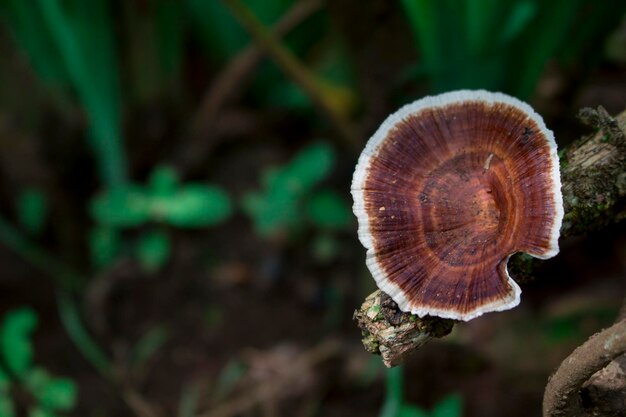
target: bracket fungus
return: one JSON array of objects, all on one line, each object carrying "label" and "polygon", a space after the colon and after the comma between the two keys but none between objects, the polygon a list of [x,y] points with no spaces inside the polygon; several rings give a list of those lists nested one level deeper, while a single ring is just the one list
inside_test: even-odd
[{"label": "bracket fungus", "polygon": [[542,260],[558,254],[559,231],[564,213],[556,141],[540,116],[527,104],[502,93],[462,90],[423,98],[403,107],[388,117],[370,139],[359,159],[352,182],[353,208],[359,222],[359,239],[367,250],[366,263],[379,288],[391,296],[401,310],[423,317],[427,315],[466,321],[488,312],[507,310],[519,304],[521,290],[508,274],[507,263],[512,253],[523,252]]}]

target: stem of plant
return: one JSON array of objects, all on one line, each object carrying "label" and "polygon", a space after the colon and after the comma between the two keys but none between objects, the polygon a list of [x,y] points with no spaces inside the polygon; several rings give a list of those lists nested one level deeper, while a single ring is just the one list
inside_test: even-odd
[{"label": "stem of plant", "polygon": [[361,146],[351,127],[341,114],[336,111],[328,96],[324,92],[319,81],[315,75],[293,55],[290,50],[280,43],[268,28],[239,0],[222,0],[230,9],[232,14],[283,71],[307,93],[311,99],[327,117],[350,148],[355,149]]},{"label": "stem of plant", "polygon": [[127,180],[127,168],[126,159],[121,139],[119,106],[113,98],[101,97],[102,88],[98,89],[90,78],[90,70],[86,62],[88,58],[82,50],[71,22],[62,5],[58,0],[40,0],[38,4],[39,8],[64,61],[77,93],[88,114],[92,146],[97,158],[100,177],[109,186],[120,186]]},{"label": "stem of plant", "polygon": [[61,322],[71,341],[90,364],[98,371],[101,376],[115,385],[122,387],[122,396],[131,409],[140,417],[152,417],[156,415],[151,406],[136,392],[132,388],[126,387],[114,371],[113,363],[104,351],[90,335],[81,320],[79,309],[71,295],[71,289],[76,289],[81,281],[79,274],[55,259],[53,256],[26,238],[4,218],[0,216],[0,242],[15,252],[36,268],[53,279],[55,285],[60,288],[57,295],[57,303]]},{"label": "stem of plant", "polygon": [[401,365],[396,367],[386,369],[386,397],[379,417],[396,417],[403,402],[403,369]]}]

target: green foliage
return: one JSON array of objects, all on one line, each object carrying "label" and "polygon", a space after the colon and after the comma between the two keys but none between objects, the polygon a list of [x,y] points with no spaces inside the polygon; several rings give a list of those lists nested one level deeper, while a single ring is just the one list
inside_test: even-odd
[{"label": "green foliage", "polygon": [[252,219],[258,234],[266,237],[296,232],[309,222],[320,228],[336,230],[351,226],[351,217],[350,210],[345,200],[336,193],[328,190],[318,191],[314,188],[329,176],[334,164],[335,154],[332,148],[325,142],[317,142],[298,152],[290,162],[281,167],[266,170],[262,177],[263,187],[262,191],[246,193],[242,201],[243,209]]},{"label": "green foliage", "polygon": [[91,214],[97,225],[91,234],[89,243],[94,264],[100,267],[108,265],[117,255],[121,249],[120,230],[149,225],[158,226],[162,228],[143,233],[136,242],[135,252],[139,261],[146,271],[152,272],[157,270],[167,261],[170,251],[170,240],[163,227],[167,225],[180,228],[194,228],[214,226],[226,220],[233,213],[229,196],[220,188],[198,183],[181,184],[177,174],[171,167],[161,166],[155,169],[150,176],[146,185],[130,184],[109,189],[98,195],[92,200],[90,208]]},{"label": "green foliage", "polygon": [[47,203],[45,197],[41,191],[33,188],[28,188],[19,195],[17,202],[17,212],[19,222],[23,229],[29,233],[35,235],[42,231],[46,218],[47,210]]},{"label": "green foliage", "polygon": [[143,188],[137,185],[124,185],[126,186],[112,188],[95,197],[91,205],[91,214],[95,221],[102,225],[119,228],[140,226],[150,219],[150,213],[149,208],[150,204],[149,197]]},{"label": "green foliage", "polygon": [[98,268],[102,268],[112,263],[119,253],[121,248],[122,243],[120,233],[118,229],[110,226],[97,226],[91,230],[89,236],[89,246],[91,258],[94,264]]},{"label": "green foliage", "polygon": [[214,400],[218,401],[228,396],[235,388],[237,384],[245,374],[247,371],[247,367],[242,362],[235,360],[230,360],[223,368],[220,373],[215,384],[215,386],[213,394]]},{"label": "green foliage", "polygon": [[142,234],[138,240],[136,246],[138,260],[145,271],[152,272],[159,270],[169,258],[171,244],[168,235],[162,230],[154,230]]},{"label": "green foliage", "polygon": [[180,185],[176,174],[170,167],[158,167],[153,172],[146,187],[132,184],[107,190],[94,198],[91,205],[91,214],[95,221],[102,225],[118,228],[136,227],[151,222],[164,223],[179,227],[187,228],[206,227],[215,225],[223,221],[230,216],[232,210],[228,195],[218,187],[192,183]]},{"label": "green foliage", "polygon": [[[223,63],[250,43],[250,39],[248,35],[231,14],[227,7],[221,1],[187,0],[187,5],[194,29],[212,57]],[[246,0],[246,6],[265,24],[272,24],[285,12],[293,0]]]},{"label": "green foliage", "polygon": [[68,335],[75,345],[83,355],[102,375],[110,375],[113,367],[105,352],[99,347],[87,331],[82,322],[79,314],[79,310],[73,299],[65,292],[58,292],[57,300],[59,307],[60,319]]},{"label": "green foliage", "polygon": [[353,214],[346,202],[345,198],[337,192],[332,190],[322,190],[312,196],[307,203],[307,214],[315,226],[321,229],[338,230],[344,230],[350,227],[353,222]]},{"label": "green foliage", "polygon": [[155,204],[152,214],[154,218],[161,218],[166,222],[174,226],[182,228],[190,228],[207,227],[216,225],[227,219],[231,214],[232,210],[230,201],[228,195],[218,187],[209,186],[197,184],[189,184],[179,190],[173,196]]},{"label": "green foliage", "polygon": [[126,97],[128,101],[137,101],[141,104],[160,99],[165,95],[174,95],[180,87],[180,79],[182,64],[187,20],[184,15],[184,9],[180,2],[168,0],[154,0],[147,2],[124,2],[120,7],[124,12],[124,57],[128,62],[129,79]]},{"label": "green foliage", "polygon": [[430,416],[433,417],[458,417],[462,416],[462,398],[458,395],[448,395],[433,407]]},{"label": "green foliage", "polygon": [[0,369],[0,416],[5,417],[13,417],[15,414],[15,410],[13,404],[9,395],[9,388],[8,377],[2,373]]},{"label": "green foliage", "polygon": [[168,341],[170,334],[167,328],[161,324],[150,329],[143,335],[134,348],[134,351],[131,359],[133,368],[137,368],[141,367],[150,360],[163,345]]},{"label": "green foliage", "polygon": [[0,416],[15,416],[15,409],[11,396],[11,387],[16,384],[31,393],[36,402],[29,411],[29,416],[54,416],[59,412],[72,410],[76,402],[77,391],[75,383],[70,379],[53,377],[44,369],[33,364],[33,350],[31,336],[37,324],[37,316],[31,308],[22,308],[8,312],[4,317],[0,330],[0,364],[6,366],[6,372],[0,365]]},{"label": "green foliage", "polygon": [[[322,11],[308,18],[287,34],[282,41],[293,55],[304,61],[318,83],[323,94],[331,99],[334,109],[345,114],[352,112],[355,107],[356,99],[354,91],[355,80],[349,57],[339,38],[333,31],[327,14]],[[206,49],[211,61],[221,66],[233,58],[252,42],[247,32],[233,16],[228,8],[222,1],[186,0],[192,27]],[[265,62],[257,68],[250,90],[255,101],[262,106],[286,108],[294,110],[312,111],[312,104],[309,98],[298,85],[287,78],[273,62]],[[274,26],[297,2],[293,0],[244,0],[245,7],[267,28]],[[318,48],[323,43],[326,47]]]},{"label": "green foliage", "polygon": [[71,90],[76,94],[89,117],[92,145],[96,154],[102,179],[109,185],[118,185],[124,182],[126,177],[126,163],[122,144],[120,127],[121,119],[121,96],[113,26],[108,0],[97,0],[86,2],[79,0],[10,0],[1,4],[0,12],[20,45],[28,54],[34,67],[41,75],[43,81],[64,92]]},{"label": "green foliage", "polygon": [[33,310],[26,308],[14,310],[5,315],[0,332],[0,348],[3,357],[6,362],[7,370],[18,378],[22,378],[30,368],[33,354],[30,339],[31,335],[37,324],[37,318]]},{"label": "green foliage", "polygon": [[76,388],[74,382],[66,378],[55,378],[50,375],[43,368],[33,368],[24,380],[25,385],[38,401],[40,410],[44,411],[49,410],[50,411],[54,410],[63,411],[70,410],[75,405],[76,399]]},{"label": "green foliage", "polygon": [[[439,92],[462,88],[482,88],[505,91],[522,98],[528,98],[532,93],[549,59],[557,55],[565,58],[574,56],[583,57],[586,50],[600,49],[590,44],[589,39],[598,38],[597,34],[606,34],[618,21],[626,7],[621,5],[616,9],[608,5],[588,0],[557,0],[548,2],[537,0],[519,0],[507,2],[492,0],[444,0],[435,2],[428,0],[401,0],[416,38],[424,71],[430,82],[433,92]],[[579,40],[581,26],[585,32],[585,43]],[[582,60],[581,64],[590,64]]]},{"label": "green foliage", "polygon": [[462,400],[460,396],[456,395],[449,395],[436,404],[430,412],[417,406],[407,403],[404,399],[403,372],[401,367],[387,369],[386,398],[379,417],[462,417]]}]

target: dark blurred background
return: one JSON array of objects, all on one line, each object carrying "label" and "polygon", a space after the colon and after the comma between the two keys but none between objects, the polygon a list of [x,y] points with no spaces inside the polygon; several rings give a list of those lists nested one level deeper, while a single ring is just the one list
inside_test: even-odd
[{"label": "dark blurred background", "polygon": [[401,368],[389,371],[363,349],[351,313],[376,286],[364,265],[364,251],[357,239],[349,188],[358,153],[383,119],[400,106],[426,95],[462,88],[481,88],[505,92],[533,104],[563,147],[589,130],[574,119],[579,107],[601,105],[614,114],[626,108],[626,2],[579,0],[334,0],[0,0],[0,56],[0,416],[222,416],[379,416],[384,417],[539,416],[546,378],[566,355],[593,333],[613,321],[626,289],[626,237],[624,225],[561,243],[562,253],[539,269],[535,280],[525,286],[520,307],[457,326],[452,334],[421,349]]}]

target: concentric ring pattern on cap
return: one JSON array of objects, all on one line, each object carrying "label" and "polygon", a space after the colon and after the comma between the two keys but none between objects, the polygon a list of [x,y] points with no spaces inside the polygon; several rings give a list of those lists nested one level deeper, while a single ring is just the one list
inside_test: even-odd
[{"label": "concentric ring pattern on cap", "polygon": [[550,258],[558,253],[558,240],[563,214],[557,147],[552,132],[546,128],[542,118],[527,104],[502,93],[462,90],[424,98],[403,107],[388,117],[368,142],[358,161],[351,189],[354,200],[353,208],[359,223],[359,238],[367,250],[367,264],[380,289],[389,294],[402,310],[421,316],[431,315],[468,321],[489,311],[502,311],[516,306],[520,300],[520,287],[509,277],[506,261],[516,252],[524,252],[541,259]]}]

